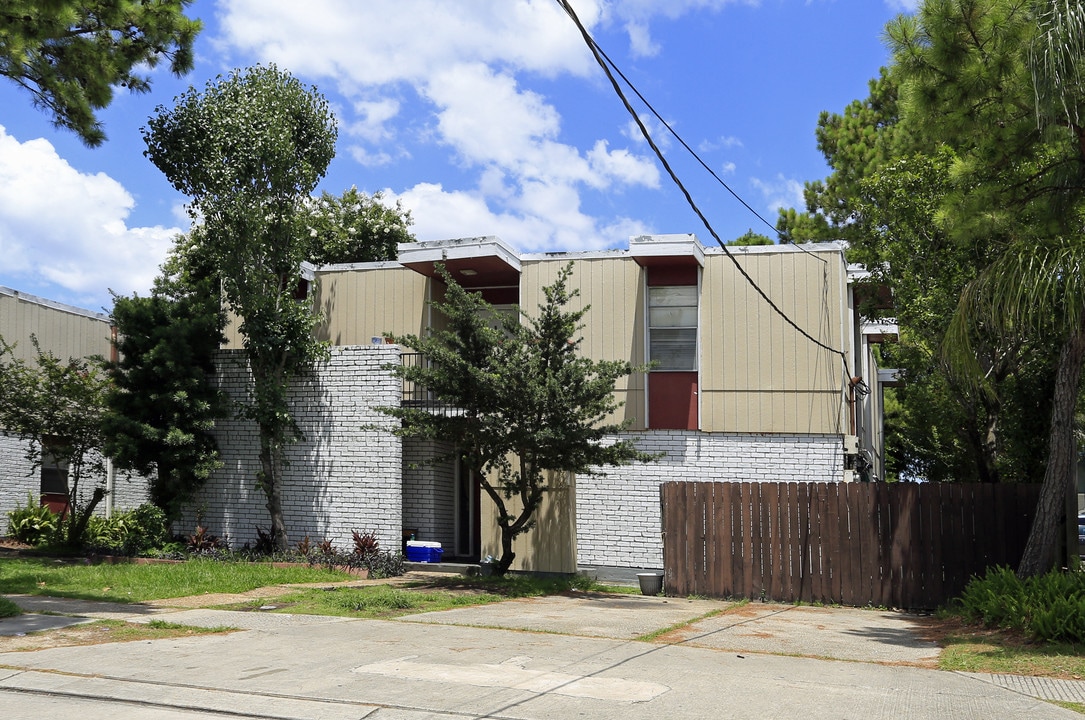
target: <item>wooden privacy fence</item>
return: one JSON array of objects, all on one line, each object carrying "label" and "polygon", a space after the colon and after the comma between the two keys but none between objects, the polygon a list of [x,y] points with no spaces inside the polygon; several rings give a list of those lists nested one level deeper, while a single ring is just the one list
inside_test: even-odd
[{"label": "wooden privacy fence", "polygon": [[664,549],[664,583],[667,594],[833,603],[911,608],[935,608],[959,594],[969,579],[992,565],[1016,566],[1023,552],[1039,495],[1040,485],[994,484],[840,483],[749,483],[665,482],[660,486]]}]

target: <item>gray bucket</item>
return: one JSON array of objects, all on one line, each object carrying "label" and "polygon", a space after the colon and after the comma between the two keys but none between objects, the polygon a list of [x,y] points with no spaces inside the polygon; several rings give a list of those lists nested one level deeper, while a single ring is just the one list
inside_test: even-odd
[{"label": "gray bucket", "polygon": [[663,573],[655,572],[648,572],[644,573],[637,573],[637,577],[642,595],[653,596],[659,595],[662,590],[663,578]]}]

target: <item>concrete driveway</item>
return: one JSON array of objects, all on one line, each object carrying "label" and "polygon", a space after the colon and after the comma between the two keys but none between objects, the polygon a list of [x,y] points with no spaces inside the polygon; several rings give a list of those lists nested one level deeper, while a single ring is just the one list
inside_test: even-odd
[{"label": "concrete driveway", "polygon": [[[133,613],[126,618],[137,622],[158,618],[193,625],[229,625],[247,630],[231,634],[0,654],[0,716],[33,720],[79,713],[80,717],[200,717],[228,715],[241,718],[419,720],[486,717],[519,720],[570,718],[805,718],[1033,718],[1037,720],[1080,717],[994,678],[924,669],[938,651],[917,633],[924,619],[901,614],[849,609],[750,604],[735,608],[717,601],[586,594],[573,594],[416,615],[393,621],[354,620],[268,613],[162,608]],[[16,597],[16,602],[30,607],[36,600]],[[659,633],[654,641],[635,640],[650,633]],[[115,618],[117,607],[97,608]]]}]

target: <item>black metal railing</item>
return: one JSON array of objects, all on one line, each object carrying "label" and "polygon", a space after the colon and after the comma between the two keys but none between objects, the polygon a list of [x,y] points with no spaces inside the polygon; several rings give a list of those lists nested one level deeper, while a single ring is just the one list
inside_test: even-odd
[{"label": "black metal railing", "polygon": [[[432,412],[451,415],[456,413],[456,409],[438,397],[428,388],[422,384],[403,377],[401,406],[420,409]],[[405,367],[416,367],[420,368],[429,367],[429,363],[421,353],[413,352],[404,352],[400,354],[401,364]]]}]

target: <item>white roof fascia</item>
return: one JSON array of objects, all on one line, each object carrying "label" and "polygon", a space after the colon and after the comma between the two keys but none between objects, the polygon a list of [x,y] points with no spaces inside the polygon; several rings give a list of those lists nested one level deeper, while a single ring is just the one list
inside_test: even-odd
[{"label": "white roof fascia", "polygon": [[665,234],[632,236],[629,241],[629,254],[634,257],[677,257],[690,256],[694,258],[700,266],[704,265],[705,248],[693,233],[687,234]]},{"label": "white roof fascia", "polygon": [[33,304],[63,312],[109,323],[111,318],[107,314],[69,305],[12,289],[4,286],[0,286],[0,295],[5,295]]},{"label": "white roof fascia", "polygon": [[415,243],[403,243],[398,245],[399,263],[403,264],[427,262],[440,262],[445,260],[468,259],[489,256],[495,256],[518,271],[521,267],[520,253],[496,236],[478,237],[419,242]]},{"label": "white roof fascia", "polygon": [[864,335],[899,335],[899,329],[895,319],[885,319],[874,321],[863,321],[861,330]]}]

